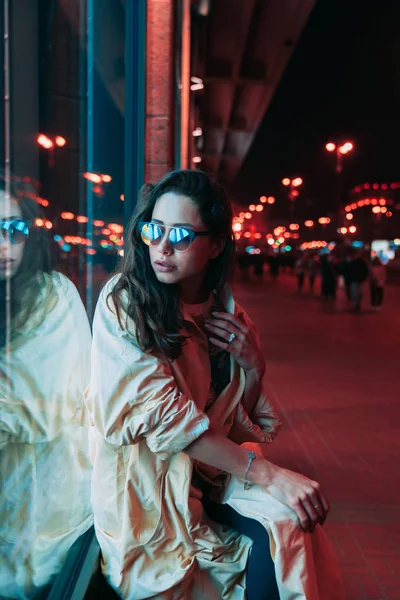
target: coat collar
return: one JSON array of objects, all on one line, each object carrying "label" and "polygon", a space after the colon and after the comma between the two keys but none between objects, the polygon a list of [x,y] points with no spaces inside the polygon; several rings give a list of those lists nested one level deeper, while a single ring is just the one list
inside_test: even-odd
[{"label": "coat collar", "polygon": [[[218,297],[222,303],[227,313],[232,314],[236,316],[240,316],[243,312],[239,305],[236,304],[233,297],[232,292],[229,286],[225,285],[218,293]],[[193,316],[189,313],[184,304],[182,304],[182,313],[185,322],[195,323],[194,322]],[[216,296],[216,291],[212,293]]]}]

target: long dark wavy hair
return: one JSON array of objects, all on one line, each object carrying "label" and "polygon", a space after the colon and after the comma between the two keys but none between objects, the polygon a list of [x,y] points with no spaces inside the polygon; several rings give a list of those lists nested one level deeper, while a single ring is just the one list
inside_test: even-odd
[{"label": "long dark wavy hair", "polygon": [[[18,269],[11,280],[10,312],[11,316],[11,340],[13,335],[15,327],[22,328],[26,323],[33,312],[37,310],[42,286],[41,278],[43,273],[50,273],[52,268],[48,231],[44,228],[35,226],[35,219],[43,217],[40,208],[34,199],[24,196],[14,183],[11,192],[12,197],[18,204],[22,214],[22,218],[30,222],[30,232],[25,244],[22,260]],[[6,329],[7,325],[6,318],[7,313],[6,304],[6,281],[0,281],[0,348],[4,348],[7,333]],[[0,181],[0,193],[4,193],[4,181]]]},{"label": "long dark wavy hair", "polygon": [[[197,206],[204,224],[215,238],[222,238],[226,241],[224,249],[220,255],[211,261],[204,282],[204,291],[218,291],[227,281],[232,265],[235,248],[235,241],[232,232],[232,209],[231,204],[223,188],[213,179],[201,171],[181,170],[169,173],[151,188],[145,200],[140,204],[129,225],[126,237],[124,258],[119,269],[120,277],[107,299],[112,298],[121,328],[128,330],[128,318],[132,318],[135,328],[135,337],[141,349],[172,361],[180,355],[186,338],[181,334],[183,323],[178,286],[159,282],[151,265],[148,248],[141,239],[138,222],[151,220],[156,201],[166,193],[171,192],[187,197]],[[126,292],[127,301],[122,302],[121,292]],[[126,314],[126,321],[121,320],[123,310]]]}]

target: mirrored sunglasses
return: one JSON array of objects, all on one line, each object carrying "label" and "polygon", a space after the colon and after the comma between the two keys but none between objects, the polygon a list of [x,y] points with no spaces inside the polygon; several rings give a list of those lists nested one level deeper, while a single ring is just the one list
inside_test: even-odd
[{"label": "mirrored sunglasses", "polygon": [[154,247],[159,245],[164,238],[166,230],[169,230],[168,239],[170,245],[176,252],[183,252],[189,249],[191,244],[197,236],[208,236],[212,234],[207,231],[196,232],[184,227],[173,227],[147,222],[140,222],[139,227],[142,240],[146,245]]},{"label": "mirrored sunglasses", "polygon": [[21,219],[0,219],[0,229],[1,235],[4,241],[13,244],[20,244],[26,241],[29,235],[29,227],[30,223],[28,221]]}]

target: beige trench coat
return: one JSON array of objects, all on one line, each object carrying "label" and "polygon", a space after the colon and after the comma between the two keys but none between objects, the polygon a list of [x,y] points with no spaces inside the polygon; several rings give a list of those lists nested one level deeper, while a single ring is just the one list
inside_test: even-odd
[{"label": "beige trench coat", "polygon": [[23,330],[19,330],[7,351],[3,348],[0,355],[0,596],[23,600],[32,598],[39,589],[49,584],[62,569],[67,552],[76,539],[91,527],[93,520],[90,501],[91,466],[88,441],[89,417],[82,394],[89,384],[91,333],[85,310],[75,286],[62,274],[43,275],[39,308],[30,317]]},{"label": "beige trench coat", "polygon": [[[133,337],[120,328],[115,314],[107,307],[106,298],[116,280],[111,280],[101,292],[94,320],[92,354],[92,378],[87,400],[93,421],[91,435],[93,467],[92,500],[96,531],[103,555],[103,570],[108,580],[124,599],[135,600],[153,598],[160,600],[245,600],[245,570],[252,543],[247,537],[210,522],[203,512],[200,492],[191,485],[193,461],[183,450],[211,426],[238,443],[272,441],[280,423],[264,394],[259,397],[251,421],[240,404],[245,385],[245,374],[235,361],[231,361],[231,383],[206,413],[205,409],[210,387],[210,371],[207,336],[197,327],[190,314],[184,311],[185,327],[191,337],[184,347],[182,356],[171,364],[140,350]],[[230,482],[221,492],[221,501],[229,503],[242,514],[258,519],[268,530],[282,599],[340,600],[340,584],[335,565],[322,573],[324,587],[318,588],[311,554],[329,546],[321,530],[314,535],[315,543],[309,541],[300,528],[294,513],[255,485],[249,492],[243,492],[243,482],[230,477]],[[228,312],[243,317],[252,326],[248,317],[226,287],[221,299]]]}]

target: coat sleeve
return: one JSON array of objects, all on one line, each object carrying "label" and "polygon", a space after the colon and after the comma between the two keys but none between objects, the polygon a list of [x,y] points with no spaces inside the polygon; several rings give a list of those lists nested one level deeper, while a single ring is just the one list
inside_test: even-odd
[{"label": "coat sleeve", "polygon": [[[269,443],[273,441],[277,435],[282,423],[275,409],[268,399],[263,386],[261,392],[252,412],[251,419],[245,410],[242,403],[238,405],[233,426],[231,432],[230,437],[238,443],[251,442]],[[258,333],[253,323],[244,310],[240,308],[239,316],[246,324],[250,329],[255,337],[258,345],[260,348],[260,341]]]},{"label": "coat sleeve", "polygon": [[43,295],[41,309],[45,316],[33,315],[34,319],[28,323],[26,331],[12,343],[8,353],[3,352],[0,358],[0,449],[10,443],[24,443],[33,444],[49,442],[58,436],[67,423],[80,422],[84,405],[83,393],[89,382],[90,350],[91,340],[90,329],[86,313],[78,292],[72,282],[58,273],[47,276],[50,292]]},{"label": "coat sleeve", "polygon": [[275,439],[282,424],[274,408],[267,399],[263,392],[257,402],[251,419],[240,402],[237,408],[233,425],[229,435],[232,440],[239,444],[249,442],[270,443]]},{"label": "coat sleeve", "polygon": [[145,440],[150,450],[162,459],[166,459],[183,450],[205,432],[209,427],[209,419],[196,405],[194,401],[179,391],[168,361],[160,359],[150,353],[144,352],[139,348],[133,333],[134,329],[132,321],[128,321],[129,332],[120,327],[111,298],[107,305],[107,296],[111,286],[106,286],[101,293],[96,309],[93,328],[92,361],[91,382],[86,399],[96,431],[108,442],[117,445],[130,445]]}]

